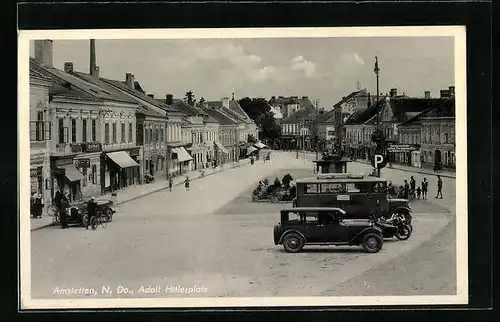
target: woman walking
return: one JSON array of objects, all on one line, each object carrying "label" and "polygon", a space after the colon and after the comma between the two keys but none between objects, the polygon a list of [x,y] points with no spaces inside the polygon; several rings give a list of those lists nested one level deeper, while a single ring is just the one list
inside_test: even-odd
[{"label": "woman walking", "polygon": [[186,191],[189,191],[190,187],[190,181],[189,177],[186,176],[186,178],[184,182],[185,187]]}]

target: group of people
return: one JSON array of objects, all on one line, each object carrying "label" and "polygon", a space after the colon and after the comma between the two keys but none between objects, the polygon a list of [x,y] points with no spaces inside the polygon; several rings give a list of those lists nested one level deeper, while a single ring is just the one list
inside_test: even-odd
[{"label": "group of people", "polygon": [[[64,194],[62,190],[57,190],[54,199],[54,204],[56,208],[61,225],[61,229],[68,229],[68,216],[69,218],[68,210],[71,206],[69,202],[70,198]],[[86,230],[91,225],[92,219],[96,216],[97,210],[97,204],[94,197],[91,197],[87,205],[86,212],[87,217],[86,226]]]},{"label": "group of people", "polygon": [[[411,176],[409,182],[406,180],[404,180],[403,193],[403,197],[406,199],[416,199],[420,200],[422,197],[422,200],[427,200],[428,196],[428,191],[429,183],[425,177],[418,187],[416,185],[416,181],[413,176]],[[443,183],[440,175],[437,175],[437,193],[435,198],[443,199],[442,191],[442,187]]]},{"label": "group of people", "polygon": [[[184,181],[185,190],[188,191],[190,190],[190,179],[187,175]],[[174,184],[173,179],[171,176],[168,180],[168,185],[170,193],[171,192]],[[204,176],[204,172],[203,171],[202,176]]]}]

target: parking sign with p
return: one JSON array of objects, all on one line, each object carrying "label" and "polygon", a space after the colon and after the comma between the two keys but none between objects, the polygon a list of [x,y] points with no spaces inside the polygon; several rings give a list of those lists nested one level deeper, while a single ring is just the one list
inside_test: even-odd
[{"label": "parking sign with p", "polygon": [[385,167],[387,163],[387,159],[384,155],[380,154],[374,154],[371,159],[371,163],[374,168],[377,169],[381,169]]}]

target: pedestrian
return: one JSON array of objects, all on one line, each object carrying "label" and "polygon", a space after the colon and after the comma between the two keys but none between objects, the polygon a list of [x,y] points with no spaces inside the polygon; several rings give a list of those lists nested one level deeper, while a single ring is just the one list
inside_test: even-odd
[{"label": "pedestrian", "polygon": [[441,175],[437,175],[438,180],[437,183],[437,193],[435,198],[443,199],[442,192],[442,180],[440,176]]},{"label": "pedestrian", "polygon": [[428,181],[424,178],[421,184],[422,190],[422,198],[423,200],[427,200],[428,185]]},{"label": "pedestrian", "polygon": [[410,179],[410,194],[412,197],[413,200],[415,198],[416,186],[416,182],[413,176],[411,176]]},{"label": "pedestrian", "polygon": [[59,204],[59,216],[61,225],[61,229],[65,229],[68,228],[68,221],[67,223],[68,217],[68,212],[67,212],[70,205],[69,206],[69,201],[67,197],[62,194]]},{"label": "pedestrian", "polygon": [[171,192],[172,190],[173,185],[173,181],[172,177],[169,177],[168,182],[169,191]]},{"label": "pedestrian", "polygon": [[97,204],[94,197],[91,197],[89,202],[88,203],[86,213],[87,211],[87,218],[86,229],[88,229],[88,227],[92,225],[92,222],[96,215]]},{"label": "pedestrian", "polygon": [[186,191],[189,191],[190,185],[190,181],[189,177],[186,176],[186,178],[184,182],[185,187]]},{"label": "pedestrian", "polygon": [[407,199],[408,199],[409,195],[409,185],[407,181],[408,180],[404,180],[404,197],[402,198]]},{"label": "pedestrian", "polygon": [[421,195],[422,191],[420,185],[419,188],[418,186],[416,190],[417,194],[417,199],[420,200]]},{"label": "pedestrian", "polygon": [[41,194],[37,194],[34,199],[33,204],[33,217],[36,218],[40,218],[42,217],[43,207],[43,200],[41,196]]}]

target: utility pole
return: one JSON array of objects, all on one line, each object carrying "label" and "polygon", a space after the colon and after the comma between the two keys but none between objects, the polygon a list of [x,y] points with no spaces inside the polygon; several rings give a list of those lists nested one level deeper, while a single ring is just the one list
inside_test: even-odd
[{"label": "utility pole", "polygon": [[[379,104],[379,72],[380,70],[378,64],[378,58],[379,57],[375,56],[375,66],[374,71],[376,75],[376,91],[377,89],[376,98],[376,128],[377,136],[380,132],[380,124],[379,111],[380,113]],[[376,169],[377,171],[377,176],[380,177],[380,169]]]},{"label": "utility pole", "polygon": [[314,133],[316,156],[316,160],[318,160],[319,156],[319,134],[318,127],[319,125],[318,120],[319,112],[318,114],[319,103],[319,99],[316,99],[316,105],[314,121],[313,126],[315,130],[314,129]]}]

